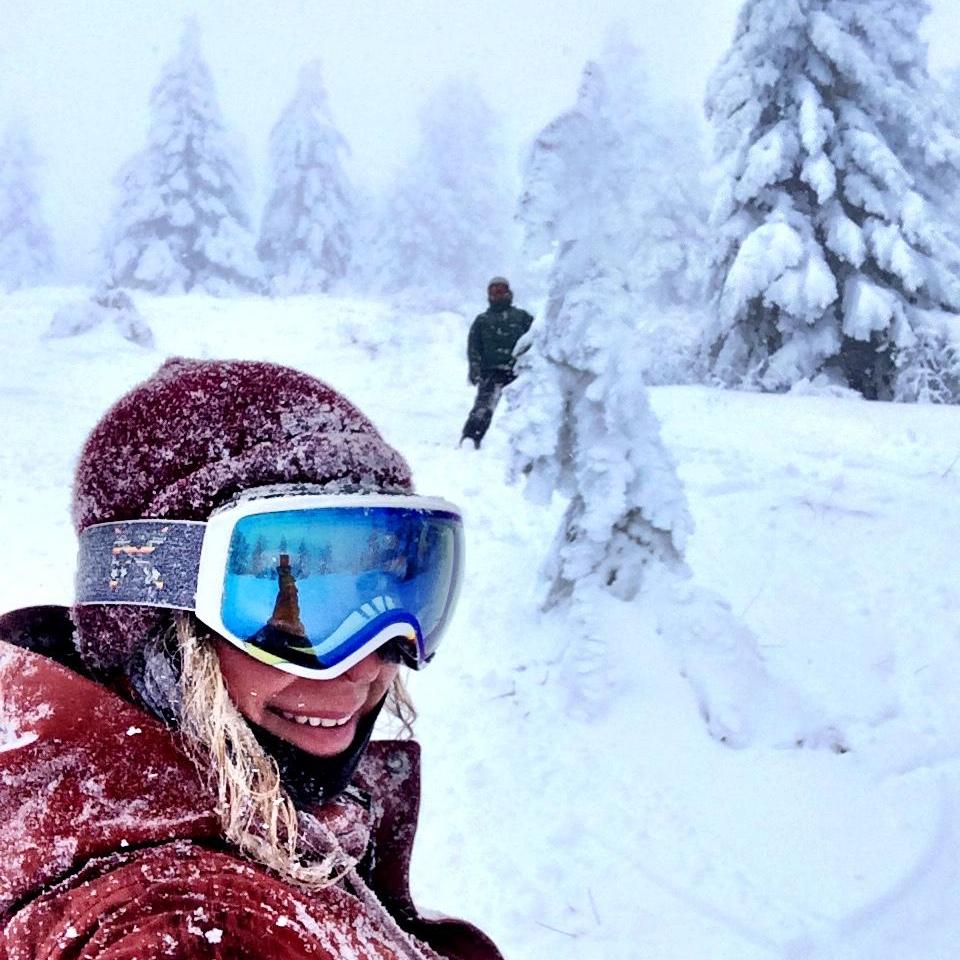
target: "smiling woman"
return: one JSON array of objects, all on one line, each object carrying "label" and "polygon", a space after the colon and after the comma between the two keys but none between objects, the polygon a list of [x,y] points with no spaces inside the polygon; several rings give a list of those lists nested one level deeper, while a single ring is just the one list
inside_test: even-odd
[{"label": "smiling woman", "polygon": [[406,873],[418,810],[418,748],[413,742],[369,741],[377,716],[387,706],[410,728],[412,708],[399,675],[404,665],[421,670],[434,655],[455,600],[461,567],[460,515],[450,503],[414,495],[408,467],[361,413],[328,386],[296,371],[264,363],[172,361],[118,402],[94,429],[80,457],[74,489],[74,520],[81,540],[74,608],[29,608],[0,617],[0,684],[4,726],[16,735],[0,753],[0,958],[179,958],[356,958],[360,960],[498,960],[499,952],[481,932],[458,920],[421,918],[410,899]]}]

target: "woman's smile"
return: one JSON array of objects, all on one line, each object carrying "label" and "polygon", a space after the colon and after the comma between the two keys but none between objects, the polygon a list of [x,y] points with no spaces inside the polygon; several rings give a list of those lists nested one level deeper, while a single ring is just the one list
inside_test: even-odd
[{"label": "woman's smile", "polygon": [[329,728],[342,726],[351,720],[351,714],[340,718],[330,718],[291,713],[273,708],[269,708],[286,720],[294,722],[300,725],[308,725],[312,727],[320,727]]},{"label": "woman's smile", "polygon": [[333,756],[346,750],[354,739],[359,720],[381,701],[397,673],[397,664],[383,661],[375,651],[337,677],[329,680],[310,680],[292,675],[256,660],[221,638],[215,641],[221,668],[231,699],[246,718],[270,733],[309,753],[319,756]]}]

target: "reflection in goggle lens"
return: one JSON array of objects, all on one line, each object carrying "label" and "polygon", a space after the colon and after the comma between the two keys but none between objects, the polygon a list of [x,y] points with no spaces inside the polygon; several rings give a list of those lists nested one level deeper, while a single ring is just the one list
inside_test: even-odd
[{"label": "reflection in goggle lens", "polygon": [[265,661],[285,661],[302,667],[325,669],[340,663],[373,638],[382,636],[393,643],[386,656],[399,656],[414,665],[422,664],[435,650],[452,605],[459,575],[460,523],[456,515],[395,508],[364,509],[360,523],[356,509],[334,509],[286,511],[244,517],[236,523],[229,549],[221,615],[225,628],[254,647]]}]

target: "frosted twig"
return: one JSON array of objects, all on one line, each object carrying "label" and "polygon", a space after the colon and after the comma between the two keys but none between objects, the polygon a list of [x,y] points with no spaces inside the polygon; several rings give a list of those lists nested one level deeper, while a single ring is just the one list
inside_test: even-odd
[{"label": "frosted twig", "polygon": [[587,892],[592,911],[598,926],[601,926],[601,921],[596,903],[591,889],[587,887]]},{"label": "frosted twig", "polygon": [[538,925],[544,928],[573,939],[578,939],[580,934],[562,930],[540,921],[533,921]]}]

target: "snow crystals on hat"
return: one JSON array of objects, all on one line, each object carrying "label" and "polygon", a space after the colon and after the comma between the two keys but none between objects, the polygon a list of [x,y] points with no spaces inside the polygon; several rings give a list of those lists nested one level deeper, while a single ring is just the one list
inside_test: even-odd
[{"label": "snow crystals on hat", "polygon": [[[368,418],[330,386],[302,372],[270,363],[246,361],[203,361],[174,358],[119,400],[93,429],[81,453],[74,482],[73,519],[77,532],[93,524],[139,518],[206,519],[214,508],[244,489],[279,483],[311,483],[331,489],[395,493],[413,492],[410,471],[404,459],[384,441]],[[74,608],[78,650],[90,669],[109,672],[127,665],[149,634],[162,627],[169,615],[153,608],[92,606]]]},{"label": "snow crystals on hat", "polygon": [[334,389],[307,374],[274,364],[243,361],[199,361],[176,358],[168,361],[150,378],[119,400],[94,428],[81,453],[75,479],[73,517],[78,531],[94,523],[149,517],[204,520],[214,507],[240,490],[272,483],[308,482],[383,492],[408,492],[411,488],[409,469],[402,457],[384,442],[370,421]]}]

